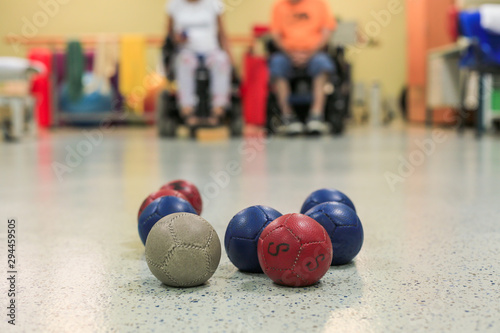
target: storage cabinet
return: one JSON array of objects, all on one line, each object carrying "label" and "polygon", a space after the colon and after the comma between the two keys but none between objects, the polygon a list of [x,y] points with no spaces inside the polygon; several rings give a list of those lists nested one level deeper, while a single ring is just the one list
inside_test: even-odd
[{"label": "storage cabinet", "polygon": [[[454,42],[448,32],[448,11],[450,6],[454,4],[454,0],[407,0],[407,32],[408,36],[407,57],[408,107],[408,117],[410,121],[422,123],[426,121],[426,105],[428,64],[428,51],[435,48],[449,44]],[[439,121],[439,114],[434,119]]]}]

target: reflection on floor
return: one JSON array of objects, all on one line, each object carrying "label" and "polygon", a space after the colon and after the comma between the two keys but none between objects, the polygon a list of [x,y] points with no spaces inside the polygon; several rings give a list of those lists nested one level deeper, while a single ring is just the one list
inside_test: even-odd
[{"label": "reflection on floor", "polygon": [[[24,331],[164,331],[170,331],[290,332],[483,331],[500,332],[500,223],[500,140],[488,137],[477,142],[471,134],[461,138],[452,132],[433,133],[422,129],[352,130],[343,138],[293,139],[276,138],[201,144],[191,141],[160,141],[151,129],[121,129],[102,133],[76,130],[43,134],[39,141],[0,145],[1,219],[18,218],[19,290],[18,327]],[[255,203],[269,205],[284,213],[297,212],[306,196],[317,188],[335,187],[345,192],[353,199],[365,228],[365,243],[361,253],[352,264],[330,270],[319,285],[303,289],[290,289],[277,286],[264,276],[239,273],[224,254],[218,270],[206,286],[183,290],[164,287],[149,273],[136,228],[136,213],[143,198],[169,180],[183,177],[198,184],[204,195],[205,209],[203,216],[213,224],[222,240],[228,220],[240,210]],[[230,162],[238,171],[230,175],[227,169]],[[6,290],[6,280],[1,278],[0,288]],[[3,230],[0,242],[6,244]]]}]

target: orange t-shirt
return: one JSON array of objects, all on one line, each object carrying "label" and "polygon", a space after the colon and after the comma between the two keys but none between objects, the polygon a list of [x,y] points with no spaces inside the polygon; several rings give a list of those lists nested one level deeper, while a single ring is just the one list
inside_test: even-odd
[{"label": "orange t-shirt", "polygon": [[274,5],[272,16],[271,29],[272,32],[281,36],[284,48],[287,50],[311,51],[316,49],[321,40],[324,29],[335,30],[336,26],[336,21],[327,3],[323,0],[303,0],[297,3],[293,3],[288,0],[281,0]]}]

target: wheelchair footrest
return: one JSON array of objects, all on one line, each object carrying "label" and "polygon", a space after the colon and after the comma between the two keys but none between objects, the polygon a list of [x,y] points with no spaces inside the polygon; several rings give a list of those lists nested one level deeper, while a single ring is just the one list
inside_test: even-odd
[{"label": "wheelchair footrest", "polygon": [[205,142],[212,141],[220,141],[229,140],[230,136],[230,132],[229,128],[225,127],[207,128],[198,128],[196,131],[196,139],[199,141]]}]

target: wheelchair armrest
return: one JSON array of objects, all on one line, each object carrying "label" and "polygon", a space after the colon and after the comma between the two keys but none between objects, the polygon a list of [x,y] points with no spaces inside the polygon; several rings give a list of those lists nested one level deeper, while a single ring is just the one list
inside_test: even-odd
[{"label": "wheelchair armrest", "polygon": [[169,36],[168,35],[165,39],[161,49],[162,55],[162,60],[165,68],[167,72],[171,72],[170,69],[172,61],[177,49],[177,47],[173,39]]},{"label": "wheelchair armrest", "polygon": [[233,86],[240,86],[241,84],[241,79],[236,69],[234,68],[232,68],[231,75],[231,82]]},{"label": "wheelchair armrest", "polygon": [[273,54],[281,51],[281,50],[275,42],[273,38],[271,37],[267,37],[265,43],[265,47],[267,52],[269,56]]}]

